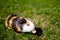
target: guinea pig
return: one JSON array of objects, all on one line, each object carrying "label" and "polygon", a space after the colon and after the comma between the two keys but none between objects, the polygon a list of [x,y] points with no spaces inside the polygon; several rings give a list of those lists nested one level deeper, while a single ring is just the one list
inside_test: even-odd
[{"label": "guinea pig", "polygon": [[20,17],[14,14],[10,14],[12,15],[9,15],[6,19],[5,23],[7,28],[9,29],[13,29],[16,33],[19,33],[24,32],[22,33],[29,32],[30,33],[40,35],[38,34],[42,32],[42,31],[41,27],[40,29],[35,27],[34,23],[30,20],[26,18]]}]

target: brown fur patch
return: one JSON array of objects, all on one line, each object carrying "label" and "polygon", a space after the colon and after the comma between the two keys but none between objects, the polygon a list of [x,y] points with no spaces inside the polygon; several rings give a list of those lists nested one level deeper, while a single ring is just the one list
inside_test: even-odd
[{"label": "brown fur patch", "polygon": [[18,16],[13,14],[11,15],[10,15],[7,17],[5,23],[7,28],[8,27],[10,29],[11,29],[10,26],[11,28],[12,20]]},{"label": "brown fur patch", "polygon": [[16,18],[13,20],[12,27],[13,28],[15,32],[20,33],[18,32],[22,32],[23,28],[22,30],[22,26],[19,22],[18,24],[19,20],[19,18]]}]

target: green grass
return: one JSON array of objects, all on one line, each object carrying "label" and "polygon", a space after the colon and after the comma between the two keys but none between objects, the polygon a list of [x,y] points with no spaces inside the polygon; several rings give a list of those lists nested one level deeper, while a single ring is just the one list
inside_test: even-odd
[{"label": "green grass", "polygon": [[[0,40],[60,40],[60,0],[0,0]],[[5,22],[5,18],[10,14],[18,14],[16,15],[28,18],[32,18],[31,19],[37,27],[41,27],[43,31],[43,34],[39,37],[35,35],[27,34],[21,33],[18,35],[11,29],[10,31],[7,27],[6,29]]]}]

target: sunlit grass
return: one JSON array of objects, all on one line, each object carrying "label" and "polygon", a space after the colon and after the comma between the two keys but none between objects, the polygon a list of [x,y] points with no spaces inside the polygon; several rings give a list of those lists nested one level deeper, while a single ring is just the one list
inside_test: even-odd
[{"label": "sunlit grass", "polygon": [[[60,28],[60,0],[52,0],[54,1],[50,0],[49,1],[47,0],[11,0],[13,1],[9,0],[2,0],[4,1],[0,0],[0,40],[60,40],[60,30],[59,32]],[[7,27],[6,29],[5,22],[5,18],[10,14],[17,14],[18,16],[27,17],[25,18],[30,18],[34,23],[37,27],[41,27],[43,31],[43,34],[39,37],[35,35],[27,34],[21,33],[17,35],[12,29],[10,31]]]}]

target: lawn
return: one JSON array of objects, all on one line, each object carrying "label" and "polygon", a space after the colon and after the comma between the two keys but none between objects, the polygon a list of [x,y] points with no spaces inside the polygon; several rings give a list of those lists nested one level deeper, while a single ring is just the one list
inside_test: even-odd
[{"label": "lawn", "polygon": [[[0,40],[60,40],[60,0],[0,0]],[[6,29],[5,22],[5,18],[9,15],[11,14],[18,14],[16,15],[21,16],[25,18],[30,18],[36,26],[42,28],[43,32],[44,33],[40,36],[33,35],[29,34],[19,33],[21,34],[17,34],[11,29],[10,31],[7,27]]]}]

